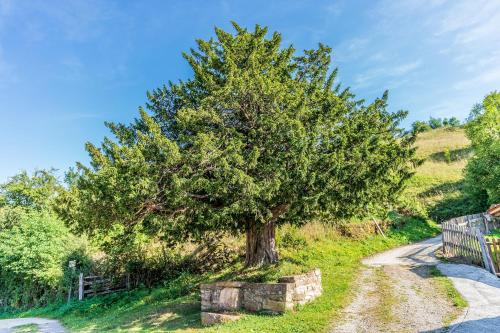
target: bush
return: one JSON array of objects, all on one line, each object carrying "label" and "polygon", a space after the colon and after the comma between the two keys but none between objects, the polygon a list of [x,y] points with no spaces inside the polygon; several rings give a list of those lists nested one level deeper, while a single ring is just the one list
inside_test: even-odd
[{"label": "bush", "polygon": [[441,118],[436,118],[430,117],[429,121],[428,122],[429,126],[433,129],[439,128],[443,126],[443,123]]},{"label": "bush", "polygon": [[500,174],[500,93],[494,91],[484,99],[482,108],[475,106],[472,112],[474,115],[466,125],[466,132],[471,142],[475,156],[470,160],[465,169],[466,191],[469,196],[473,199],[475,204],[484,209],[489,205],[500,201],[500,188],[499,184]]},{"label": "bush", "polygon": [[307,241],[304,235],[300,234],[301,230],[295,226],[285,226],[282,233],[277,240],[279,248],[287,248],[299,250],[307,246]]},{"label": "bush", "polygon": [[416,121],[412,123],[412,130],[415,134],[424,132],[429,130],[432,128],[426,122],[422,121]]},{"label": "bush", "polygon": [[59,297],[68,290],[61,285],[65,279],[63,267],[67,267],[67,261],[70,256],[79,246],[78,240],[72,236],[62,222],[48,212],[23,212],[18,214],[18,223],[11,227],[0,232],[0,298],[6,306],[20,307],[45,304]]},{"label": "bush", "polygon": [[460,126],[460,122],[456,117],[452,117],[447,120],[448,124],[448,126],[453,127],[458,127]]}]

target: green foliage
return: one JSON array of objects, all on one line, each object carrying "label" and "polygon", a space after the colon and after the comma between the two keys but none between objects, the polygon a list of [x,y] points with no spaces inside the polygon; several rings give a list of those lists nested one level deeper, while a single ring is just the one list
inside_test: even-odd
[{"label": "green foliage", "polygon": [[435,129],[439,128],[443,126],[443,122],[441,118],[436,118],[430,117],[428,123],[431,129]]},{"label": "green foliage", "polygon": [[442,118],[435,118],[431,117],[427,122],[423,121],[416,121],[412,123],[412,132],[416,134],[443,127],[448,127],[452,128],[459,127],[461,124],[459,119],[455,117],[446,118],[440,119]]},{"label": "green foliage", "polygon": [[68,264],[67,257],[78,245],[77,240],[70,235],[68,230],[60,220],[46,212],[29,211],[21,213],[18,217],[18,222],[10,228],[0,232],[0,297],[7,305],[17,307],[31,305],[44,304],[55,299],[64,275],[64,266]]},{"label": "green foliage", "polygon": [[453,127],[457,127],[461,125],[460,120],[459,121],[456,117],[452,117],[448,119],[447,120],[447,126]]},{"label": "green foliage", "polygon": [[0,185],[0,198],[2,203],[0,207],[0,298],[5,306],[23,307],[47,303],[63,296],[70,284],[75,282],[76,270],[68,270],[68,260],[76,260],[78,271],[88,272],[90,266],[90,262],[87,255],[83,249],[83,242],[72,236],[61,220],[57,218],[52,210],[56,199],[62,188],[54,175],[54,170],[39,170],[30,175],[25,172],[15,175],[7,182]]},{"label": "green foliage", "polygon": [[194,73],[192,79],[160,88],[148,94],[147,112],[140,108],[140,118],[130,125],[107,123],[116,140],[105,139],[100,147],[86,144],[91,160],[90,167],[78,163],[76,172],[69,175],[73,185],[60,199],[62,206],[59,212],[75,230],[116,240],[124,235],[158,237],[171,244],[187,238],[199,238],[208,231],[221,230],[240,233],[252,226],[270,223],[297,222],[328,214],[341,217],[362,214],[366,205],[376,203],[384,206],[394,201],[406,180],[411,176],[415,164],[413,142],[415,137],[404,134],[399,125],[406,112],[388,113],[387,108],[387,94],[368,105],[356,100],[348,90],[341,90],[335,82],[336,69],[331,69],[330,49],[323,44],[296,57],[294,48],[282,46],[281,35],[275,32],[268,37],[268,29],[257,26],[251,32],[233,23],[236,33],[232,34],[220,29],[215,30],[216,38],[197,41],[198,48],[184,55]]},{"label": "green foliage", "polygon": [[473,202],[480,208],[485,209],[489,205],[495,203],[500,202],[500,137],[500,92],[493,92],[486,96],[481,107],[475,106],[472,112],[473,114],[466,126],[466,132],[471,142],[472,147],[475,154],[467,165],[465,172],[466,186],[466,192]]},{"label": "green foliage", "polygon": [[428,123],[427,123],[423,121],[416,121],[412,123],[412,132],[416,134],[430,130],[431,128]]},{"label": "green foliage", "polygon": [[452,158],[451,157],[451,153],[449,149],[450,148],[446,148],[443,153],[444,154],[444,158],[446,162],[447,163],[451,163]]},{"label": "green foliage", "polygon": [[12,228],[15,225],[19,223],[21,218],[26,211],[26,209],[21,207],[15,207],[5,206],[0,208],[0,232],[4,230]]},{"label": "green foliage", "polygon": [[291,226],[291,227],[285,229],[277,240],[280,248],[286,248],[299,249],[303,248],[307,245],[307,241],[305,237],[300,234],[300,229],[296,227]]},{"label": "green foliage", "polygon": [[[72,332],[151,332],[170,331],[207,333],[212,332],[223,332],[302,333],[317,333],[327,331],[331,323],[349,302],[353,283],[361,266],[361,258],[392,247],[436,235],[440,230],[433,224],[422,219],[397,216],[391,216],[397,220],[396,226],[387,231],[387,239],[380,236],[370,236],[360,240],[356,240],[336,235],[334,230],[327,226],[313,234],[305,227],[298,230],[286,226],[282,230],[278,230],[278,239],[282,239],[281,232],[285,235],[291,231],[307,239],[306,246],[297,249],[287,248],[283,251],[281,263],[277,266],[273,266],[271,275],[275,277],[303,272],[317,267],[321,269],[323,280],[323,295],[306,306],[279,316],[248,314],[237,322],[211,327],[203,327],[200,322],[200,308],[198,283],[209,280],[227,280],[228,276],[239,280],[240,267],[234,266],[228,271],[217,274],[195,275],[184,275],[158,288],[152,289],[144,289],[101,297],[97,297],[69,304],[55,304],[48,307],[33,309],[27,312],[14,314],[22,317],[44,316],[60,318]],[[4,315],[13,316],[11,312]]]},{"label": "green foliage", "polygon": [[62,189],[54,174],[55,170],[37,170],[31,175],[24,171],[12,177],[5,183],[0,185],[0,208],[5,206],[14,207],[22,207],[28,209],[42,210],[50,207],[56,197],[58,192]]}]

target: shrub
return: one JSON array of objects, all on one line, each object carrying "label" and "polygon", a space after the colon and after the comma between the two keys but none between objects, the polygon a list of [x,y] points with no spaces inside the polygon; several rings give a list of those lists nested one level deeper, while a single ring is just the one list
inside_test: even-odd
[{"label": "shrub", "polygon": [[448,126],[452,127],[456,127],[460,126],[460,122],[457,117],[452,117],[448,119]]},{"label": "shrub", "polygon": [[430,117],[429,121],[428,122],[429,126],[433,129],[439,128],[443,126],[443,123],[441,118],[436,118]]},{"label": "shrub", "polygon": [[307,241],[305,237],[300,233],[300,229],[295,226],[285,226],[281,236],[277,240],[280,248],[301,249],[307,245]]},{"label": "shrub", "polygon": [[445,148],[443,153],[445,161],[449,164],[452,160],[450,150],[449,148]]},{"label": "shrub", "polygon": [[61,289],[61,285],[64,280],[64,271],[63,266],[67,266],[67,261],[71,253],[77,249],[79,245],[77,239],[72,236],[62,222],[48,212],[19,212],[18,223],[11,227],[0,232],[0,297],[4,304],[15,307],[21,307],[48,303],[62,294],[66,289]]},{"label": "shrub", "polygon": [[416,121],[412,123],[412,129],[413,133],[417,134],[423,132],[430,130],[431,128],[428,123],[427,123],[423,121]]},{"label": "shrub", "polygon": [[500,201],[500,188],[499,184],[500,174],[500,93],[494,92],[484,98],[482,107],[475,106],[472,112],[474,115],[466,125],[466,132],[471,142],[475,155],[468,163],[465,170],[466,187],[465,187],[467,194],[471,197],[475,204],[484,209],[490,204],[496,203]]}]

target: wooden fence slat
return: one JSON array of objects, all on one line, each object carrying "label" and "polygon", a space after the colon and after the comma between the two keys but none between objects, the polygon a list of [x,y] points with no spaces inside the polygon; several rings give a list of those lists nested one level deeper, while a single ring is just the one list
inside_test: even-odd
[{"label": "wooden fence slat", "polygon": [[130,277],[128,274],[119,279],[115,279],[105,278],[101,276],[88,276],[84,277],[82,273],[80,273],[79,280],[79,300],[83,300],[84,298],[92,296],[101,295],[122,291],[130,289]]},{"label": "wooden fence slat", "polygon": [[[495,239],[491,241],[486,241],[483,232],[489,232],[491,229],[487,217],[482,213],[478,214],[473,214],[465,216],[456,217],[442,223],[442,234],[443,252],[446,256],[453,257],[460,257],[468,263],[482,266],[489,271],[493,273],[500,272],[500,239]],[[492,223],[490,223],[493,229],[496,226]]]},{"label": "wooden fence slat", "polygon": [[496,272],[500,272],[500,240],[495,238],[493,239],[494,249],[494,253],[496,260]]},{"label": "wooden fence slat", "polygon": [[490,250],[487,248],[485,239],[481,232],[477,229],[476,230],[478,234],[478,237],[480,241],[481,247],[483,254],[483,259],[485,263],[485,268],[489,271],[494,274],[496,274],[495,266],[492,259],[490,255]]}]

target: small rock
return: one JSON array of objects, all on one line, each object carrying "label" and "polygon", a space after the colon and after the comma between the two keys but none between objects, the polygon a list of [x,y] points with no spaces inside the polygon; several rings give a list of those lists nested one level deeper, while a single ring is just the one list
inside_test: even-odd
[{"label": "small rock", "polygon": [[237,320],[241,318],[241,315],[235,314],[212,313],[210,312],[201,312],[201,319],[202,325],[208,326],[213,325],[224,323]]}]

